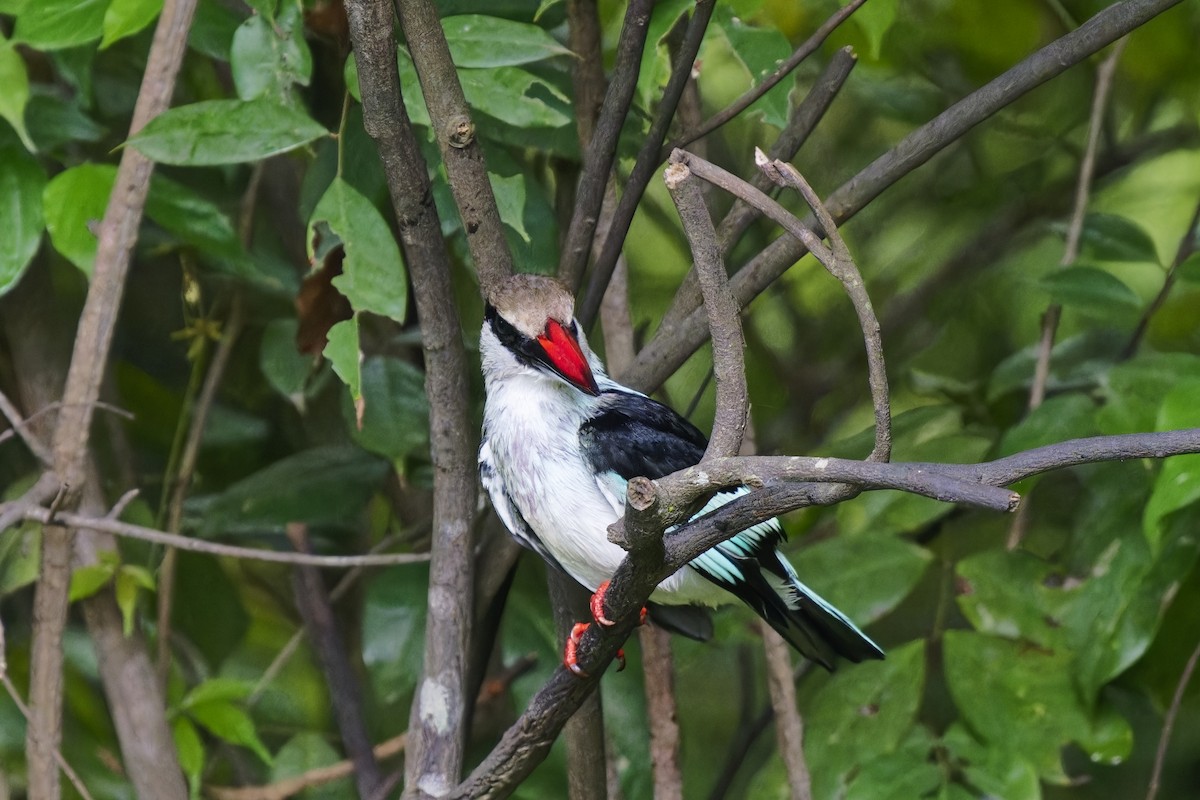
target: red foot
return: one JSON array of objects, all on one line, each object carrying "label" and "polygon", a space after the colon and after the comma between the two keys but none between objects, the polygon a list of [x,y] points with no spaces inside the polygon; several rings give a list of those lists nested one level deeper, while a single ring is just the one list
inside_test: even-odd
[{"label": "red foot", "polygon": [[566,642],[563,660],[564,667],[580,678],[587,677],[587,673],[577,664],[577,649],[584,633],[590,624],[581,622],[574,625]]},{"label": "red foot", "polygon": [[[606,580],[599,585],[593,594],[590,601],[590,610],[592,615],[596,622],[607,627],[612,627],[615,623],[605,615],[604,598],[611,582]],[[639,619],[639,624],[645,624],[647,617],[647,609],[642,606]]]},{"label": "red foot", "polygon": [[[578,647],[584,634],[590,624],[581,622],[574,625],[565,645],[563,663],[566,668],[580,678],[588,678],[588,673],[577,664]],[[627,665],[623,649],[619,649],[616,655],[619,665],[617,671],[623,671]]]}]

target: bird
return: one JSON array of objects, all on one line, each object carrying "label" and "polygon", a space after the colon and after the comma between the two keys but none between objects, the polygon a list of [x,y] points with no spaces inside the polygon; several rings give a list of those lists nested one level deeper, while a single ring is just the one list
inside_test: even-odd
[{"label": "bird", "polygon": [[[532,274],[514,274],[488,289],[479,346],[485,389],[484,419],[478,462],[481,481],[500,520],[517,541],[593,593],[590,609],[597,623],[612,625],[605,615],[603,593],[626,552],[607,538],[607,526],[623,517],[627,482],[638,475],[653,480],[699,463],[708,444],[705,435],[671,407],[610,379],[575,317],[572,294],[554,278]],[[661,582],[650,596],[651,611],[661,611],[664,618],[688,607],[713,607],[742,600],[800,653],[831,671],[838,656],[852,662],[883,658],[885,653],[844,614],[805,585],[779,548],[786,536],[777,519],[756,525],[709,549]],[[565,648],[564,665],[574,673],[585,674],[576,662],[576,648],[588,622],[574,626]],[[707,513],[748,490],[720,492],[699,513]]]}]

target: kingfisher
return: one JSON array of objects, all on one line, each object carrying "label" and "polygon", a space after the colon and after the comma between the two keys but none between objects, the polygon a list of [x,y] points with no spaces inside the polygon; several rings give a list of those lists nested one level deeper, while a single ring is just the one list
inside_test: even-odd
[{"label": "kingfisher", "polygon": [[[624,515],[627,482],[638,475],[654,480],[699,463],[708,443],[702,432],[671,408],[610,378],[574,316],[573,298],[563,285],[546,276],[519,274],[504,280],[488,293],[479,346],[486,394],[479,466],[481,480],[500,519],[517,541],[593,593],[590,609],[597,624],[612,625],[605,612],[604,593],[626,551],[608,540],[606,528]],[[883,651],[845,615],[802,583],[779,547],[786,537],[777,519],[756,525],[707,550],[661,582],[650,596],[651,619],[699,639],[711,634],[711,621],[688,614],[689,608],[706,608],[742,600],[800,653],[832,671],[836,656],[854,662],[885,657]],[[589,623],[575,624],[565,648],[564,666],[579,675],[575,649]],[[748,490],[718,492],[699,514],[711,511]]]}]

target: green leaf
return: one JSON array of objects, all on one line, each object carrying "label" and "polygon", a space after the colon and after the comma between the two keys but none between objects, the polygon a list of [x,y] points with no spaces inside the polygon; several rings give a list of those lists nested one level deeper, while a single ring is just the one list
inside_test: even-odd
[{"label": "green leaf", "polygon": [[158,17],[163,5],[163,0],[111,0],[103,18],[103,36],[100,46],[102,50],[119,40],[140,32]]},{"label": "green leaf", "polygon": [[543,127],[556,128],[569,124],[572,120],[565,111],[548,103],[543,97],[547,95],[556,99],[565,106],[568,100],[556,87],[533,74],[517,67],[500,67],[486,70],[464,69],[458,72],[468,104],[474,109],[519,128]]},{"label": "green leaf", "polygon": [[301,110],[264,97],[249,101],[228,99],[203,101],[171,109],[154,118],[127,143],[160,163],[191,166],[208,166],[261,160],[296,148],[328,134],[327,130]]},{"label": "green leaf", "polygon": [[1194,252],[1183,261],[1176,269],[1176,277],[1181,281],[1188,283],[1200,283],[1200,252]]},{"label": "green leaf", "polygon": [[933,756],[934,742],[925,727],[917,726],[912,729],[898,748],[891,752],[880,755],[864,764],[851,781],[845,796],[846,800],[905,800],[927,797],[941,784],[942,773]]},{"label": "green leaf", "polygon": [[43,192],[43,211],[50,239],[56,250],[90,277],[93,270],[98,241],[90,228],[102,221],[116,177],[116,167],[106,164],[83,164],[60,173],[50,180]]},{"label": "green leaf", "polygon": [[[963,724],[956,722],[947,731],[941,741],[956,765],[961,768],[969,784],[985,797],[1003,798],[1007,800],[1042,800],[1042,794],[1037,772],[1030,763],[1003,750],[986,746],[972,735]],[[977,796],[972,794],[972,800]]]},{"label": "green leaf", "polygon": [[354,439],[363,448],[395,461],[426,448],[429,440],[429,405],[424,386],[424,375],[417,367],[395,358],[375,357],[366,360],[361,367],[363,408],[361,429],[356,423],[356,410],[350,396],[344,396],[343,411]]},{"label": "green leaf", "polygon": [[[297,733],[283,745],[276,754],[269,780],[274,783],[298,776],[314,769],[331,765],[341,760],[339,753],[328,743],[323,735],[314,731]],[[349,778],[345,777],[329,783],[307,789],[303,796],[308,800],[338,800],[355,796],[355,790]]]},{"label": "green leaf", "polygon": [[53,92],[35,90],[25,110],[25,118],[30,136],[42,152],[55,150],[73,142],[97,142],[104,136],[107,130],[87,115],[73,99],[67,99]]},{"label": "green leaf", "polygon": [[1089,397],[1082,394],[1065,394],[1046,399],[1038,408],[1032,410],[1017,424],[1005,431],[995,456],[1000,457],[1074,438],[1080,438],[1096,435],[1100,432],[1096,421],[1096,403]]},{"label": "green leaf", "polygon": [[[1161,523],[1167,516],[1200,500],[1200,454],[1171,456],[1163,462],[1144,512],[1143,527],[1145,534],[1153,549],[1157,550],[1161,539]],[[1196,401],[1200,394],[1200,380],[1194,379],[1177,383],[1164,397],[1158,416],[1156,431],[1192,428],[1200,428],[1200,405]]]},{"label": "green leaf", "polygon": [[208,703],[221,702],[225,703],[242,700],[249,696],[253,688],[252,682],[225,678],[210,678],[192,688],[180,703],[180,709],[185,710]]},{"label": "green leaf", "polygon": [[854,13],[853,19],[867,37],[869,58],[875,61],[879,59],[883,38],[895,21],[897,8],[897,0],[873,0]]},{"label": "green leaf", "polygon": [[376,207],[341,177],[334,179],[314,210],[309,225],[310,259],[313,227],[324,221],[343,243],[346,252],[342,274],[333,278],[332,283],[350,302],[355,311],[369,311],[403,322],[406,316],[408,297],[407,277],[399,248],[389,227]]},{"label": "green leaf", "polygon": [[12,39],[42,51],[56,50],[78,46],[101,38],[105,14],[110,0],[35,0],[26,4],[16,21]]},{"label": "green leaf", "polygon": [[390,706],[408,705],[422,668],[425,632],[426,610],[428,602],[428,568],[424,565],[405,565],[384,569],[372,577],[365,589],[362,623],[362,657],[370,678],[374,695],[380,703]]},{"label": "green leaf", "polygon": [[1042,779],[1060,783],[1067,778],[1061,766],[1060,749],[1069,742],[1077,742],[1086,749],[1100,741],[1104,752],[1111,757],[1111,720],[1103,718],[1096,724],[1072,684],[1071,652],[1064,650],[1048,650],[1022,643],[971,632],[951,630],[944,637],[945,671],[948,687],[964,721],[990,747],[1010,753],[1034,766]]},{"label": "green leaf", "polygon": [[132,636],[134,620],[138,601],[138,588],[154,589],[154,580],[144,568],[128,565],[124,565],[117,570],[115,577],[115,595],[117,604],[122,613],[124,633],[126,637]]},{"label": "green leaf", "polygon": [[311,525],[354,526],[356,515],[360,513],[388,470],[387,463],[355,447],[322,447],[295,453],[236,483],[217,496],[206,509],[200,530],[206,535],[269,530],[282,532],[289,522],[307,523]]},{"label": "green leaf", "polygon": [[188,779],[190,796],[197,797],[205,764],[205,751],[203,743],[195,726],[187,717],[176,717],[172,722],[172,733],[182,770]]},{"label": "green leaf", "polygon": [[154,175],[145,213],[155,222],[177,237],[180,241],[197,249],[202,255],[231,266],[237,275],[253,276],[257,270],[252,260],[241,244],[238,234],[228,216],[217,206],[188,187],[160,175]]},{"label": "green leaf", "polygon": [[528,244],[532,241],[530,235],[524,226],[524,216],[526,205],[526,180],[523,174],[504,176],[488,173],[502,221],[514,231]]},{"label": "green leaf", "polygon": [[1024,551],[989,550],[961,560],[957,565],[957,602],[963,614],[977,631],[1014,640],[1026,640],[1048,648],[1065,645],[1066,633],[1062,628],[1061,611],[1065,599],[1063,591],[1048,587],[1056,569],[1046,562]]},{"label": "green leaf", "polygon": [[357,404],[362,400],[362,356],[359,348],[358,316],[339,322],[332,326],[327,335],[327,343],[322,355],[328,359],[333,370],[349,389],[351,398]]},{"label": "green leaf", "polygon": [[44,227],[42,208],[46,177],[38,162],[21,148],[14,146],[0,147],[0,163],[5,165],[0,171],[0,230],[4,230],[4,245],[0,249],[0,296],[4,295],[18,283],[38,248]]},{"label": "green leaf", "polygon": [[79,567],[72,572],[69,593],[69,601],[73,602],[90,597],[96,594],[112,580],[117,567],[114,562],[101,562],[95,564]]},{"label": "green leaf", "polygon": [[272,764],[273,759],[259,738],[252,719],[246,711],[232,703],[220,701],[214,701],[192,706],[188,712],[193,719],[215,736],[230,743],[251,749],[265,764]]},{"label": "green leaf", "polygon": [[805,749],[812,769],[814,798],[830,798],[840,793],[851,776],[880,756],[896,751],[914,726],[925,679],[924,641],[916,641],[890,650],[887,659],[849,666],[839,670],[819,691],[805,715]]},{"label": "green leaf", "polygon": [[288,3],[279,18],[273,23],[264,16],[256,15],[247,18],[234,34],[230,52],[230,65],[238,96],[243,100],[251,100],[263,96],[289,104],[294,101],[294,85],[308,86],[312,72],[312,56],[304,37],[299,3]]},{"label": "green leaf", "polygon": [[807,584],[857,622],[867,624],[887,614],[909,594],[919,581],[932,557],[927,550],[894,537],[851,537],[839,536],[820,542],[797,553],[793,558]]},{"label": "green leaf", "polygon": [[1109,272],[1088,266],[1075,266],[1053,272],[1041,279],[1040,285],[1050,296],[1053,302],[1100,317],[1132,318],[1141,307],[1141,300],[1130,288]]},{"label": "green leaf", "polygon": [[1119,434],[1155,430],[1163,400],[1176,385],[1200,381],[1200,355],[1180,352],[1176,353],[1146,353],[1110,368],[1101,385],[1103,404],[1097,413],[1097,419],[1104,434]]},{"label": "green leaf", "polygon": [[455,65],[460,68],[487,68],[525,64],[560,55],[571,55],[571,51],[538,26],[497,17],[471,14],[446,17],[442,21],[445,34]]},{"label": "green leaf", "polygon": [[[750,86],[756,86],[776,71],[781,62],[790,56],[792,48],[780,30],[772,27],[757,27],[749,25],[723,6],[719,6],[714,17],[715,26],[722,32],[737,59],[741,61],[750,74]],[[783,80],[758,100],[750,106],[751,112],[761,114],[766,122],[776,127],[785,126],[789,112],[789,94],[793,81]]]},{"label": "green leaf", "polygon": [[0,86],[4,86],[4,91],[0,92],[0,117],[8,121],[20,138],[28,152],[36,152],[36,148],[27,131],[25,121],[25,113],[30,97],[30,88],[26,67],[23,59],[10,42],[4,40],[0,33]]},{"label": "green leaf", "polygon": [[[0,598],[35,582],[40,575],[40,557],[41,525],[33,522],[23,522],[0,531]],[[0,496],[0,500],[9,501],[19,499],[36,481],[36,476],[28,475],[11,482]]]},{"label": "green leaf", "polygon": [[298,323],[294,316],[272,320],[264,327],[259,357],[260,368],[272,387],[299,407],[303,406],[306,385],[313,370],[313,359],[299,352],[296,346]]},{"label": "green leaf", "polygon": [[1155,244],[1149,235],[1141,226],[1125,217],[1100,213],[1091,213],[1085,218],[1081,241],[1081,249],[1084,254],[1099,260],[1111,261],[1160,263]]}]

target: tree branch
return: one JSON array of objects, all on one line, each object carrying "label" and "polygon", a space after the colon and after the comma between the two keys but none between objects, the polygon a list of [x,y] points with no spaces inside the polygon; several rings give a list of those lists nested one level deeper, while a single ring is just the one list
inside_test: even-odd
[{"label": "tree branch", "polygon": [[1155,758],[1146,796],[1146,800],[1154,800],[1157,796],[1168,747],[1176,720],[1184,699],[1184,695],[1200,659],[1200,644],[1196,645],[1187,661],[1178,681],[1169,707],[1166,714],[1156,750]]},{"label": "tree branch", "polygon": [[340,569],[345,568],[420,563],[430,560],[429,554],[393,554],[338,556],[315,555],[241,547],[185,536],[174,535],[153,529],[124,522],[104,516],[59,511],[52,516],[49,509],[23,501],[0,504],[1,513],[14,513],[14,518],[46,523],[51,519],[79,529],[106,533],[121,537],[131,538],[188,551],[235,558],[296,565],[309,565],[318,567]]},{"label": "tree branch", "polygon": [[863,4],[866,0],[853,0],[841,8],[828,19],[769,76],[746,92],[726,108],[716,114],[693,131],[689,131],[665,148],[662,158],[677,148],[681,148],[717,129],[735,117],[771,90],[823,44],[827,37]]},{"label": "tree branch", "polygon": [[[384,780],[369,739],[363,705],[361,684],[351,665],[332,609],[331,600],[318,571],[312,566],[298,565],[292,573],[295,603],[325,678],[333,713],[346,753],[354,765],[354,776],[358,795],[363,798],[373,797]],[[311,548],[305,524],[288,524],[287,535],[298,552],[309,553]]]},{"label": "tree branch", "polygon": [[716,383],[716,413],[712,433],[701,464],[718,456],[730,456],[738,453],[746,426],[748,406],[744,358],[744,340],[741,327],[739,309],[729,292],[724,264],[718,247],[715,230],[698,183],[694,178],[681,151],[676,151],[665,173],[665,182],[678,211],[695,261],[708,319],[713,348],[714,372]]},{"label": "tree branch", "polygon": [[642,196],[662,158],[659,151],[693,70],[698,53],[716,4],[715,0],[697,0],[661,99],[633,167],[626,180],[601,252],[595,263],[586,295],[577,312],[577,317],[586,329],[594,321]]},{"label": "tree branch", "polygon": [[[352,38],[362,79],[364,126],[375,141],[383,163],[414,291],[424,350],[434,481],[433,531],[423,673],[411,711],[409,753],[406,762],[406,796],[441,796],[456,783],[462,770],[469,702],[467,691],[473,597],[472,523],[477,495],[473,447],[470,439],[469,388],[461,329],[451,284],[451,270],[430,188],[428,173],[402,99],[392,32],[391,4],[384,0],[351,0],[347,5]],[[467,239],[483,290],[511,273],[512,264],[488,176],[436,10],[427,0],[400,0],[399,11],[453,191],[467,231]]]},{"label": "tree branch", "polygon": [[[468,245],[481,285],[486,288],[513,273],[513,265],[485,161],[436,8],[430,0],[397,0],[398,16],[418,77],[453,195],[462,219]],[[391,31],[390,23],[384,30]]]},{"label": "tree branch", "polygon": [[869,384],[873,402],[875,421],[875,446],[868,459],[872,461],[888,461],[891,453],[891,417],[886,367],[880,335],[880,326],[861,275],[831,215],[816,193],[799,172],[791,165],[778,160],[768,163],[760,150],[756,150],[756,162],[768,177],[782,185],[797,189],[816,216],[830,243],[830,250],[822,257],[822,251],[809,248],[831,274],[841,282],[855,308],[863,335],[867,355]]},{"label": "tree branch", "polygon": [[[760,522],[804,506],[837,502],[860,489],[902,488],[949,502],[968,502],[1011,511],[1018,496],[999,488],[1045,471],[1101,461],[1149,458],[1200,452],[1200,428],[1175,431],[1086,438],[1050,445],[981,464],[888,463],[778,457],[719,458],[652,482],[643,478],[629,482],[646,492],[632,510],[657,514],[659,532],[674,523],[678,508],[694,497],[740,483],[750,487],[767,486],[737,498],[713,512],[686,523],[662,539],[662,558],[646,558],[634,548],[615,573],[605,597],[615,627],[589,626],[579,647],[579,661],[589,677],[579,678],[563,669],[557,670],[485,760],[449,796],[455,798],[505,798],[543,757],[568,718],[593,688],[636,622],[636,614],[658,583],[709,548]],[[772,480],[825,480],[839,485],[817,488],[808,483],[784,486],[766,485],[768,472]],[[998,495],[1008,499],[1007,504],[989,505]],[[625,528],[635,527],[627,518]]]},{"label": "tree branch", "polygon": [[764,621],[759,620],[757,626],[762,638],[767,668],[768,688],[776,725],[776,737],[779,752],[784,761],[791,793],[791,800],[812,800],[811,780],[803,750],[803,723],[798,711],[790,649],[785,640]]},{"label": "tree branch", "polygon": [[[64,506],[70,510],[77,505],[85,476],[92,416],[104,374],[132,251],[135,246],[154,163],[134,147],[122,152],[116,179],[99,232],[95,267],[80,320],[52,446],[56,478],[69,491]],[[26,736],[30,795],[45,800],[56,800],[60,795],[58,768],[53,757],[61,738],[62,692],[62,637],[65,626],[71,563],[71,532],[53,524],[44,528],[41,572],[35,596],[33,649],[31,655],[30,720]],[[159,17],[130,126],[131,136],[169,106],[197,0],[167,0]]]},{"label": "tree branch", "polygon": [[605,191],[616,156],[618,139],[633,98],[644,50],[654,0],[630,0],[618,43],[614,70],[590,143],[585,152],[582,172],[576,194],[575,205],[563,245],[557,273],[560,281],[573,290],[577,287],[585,269]]},{"label": "tree branch", "polygon": [[[826,199],[826,207],[840,225],[860,211],[878,195],[997,111],[1173,6],[1182,0],[1127,0],[1108,7],[1074,30],[1044,47],[906,136],[903,140],[856,175]],[[662,327],[642,351],[627,376],[628,383],[644,391],[654,390],[705,341],[704,316],[692,308],[684,318],[681,308],[682,321],[670,328]],[[740,305],[744,307],[804,254],[805,248],[790,237],[781,237],[739,270],[730,284]]]}]

